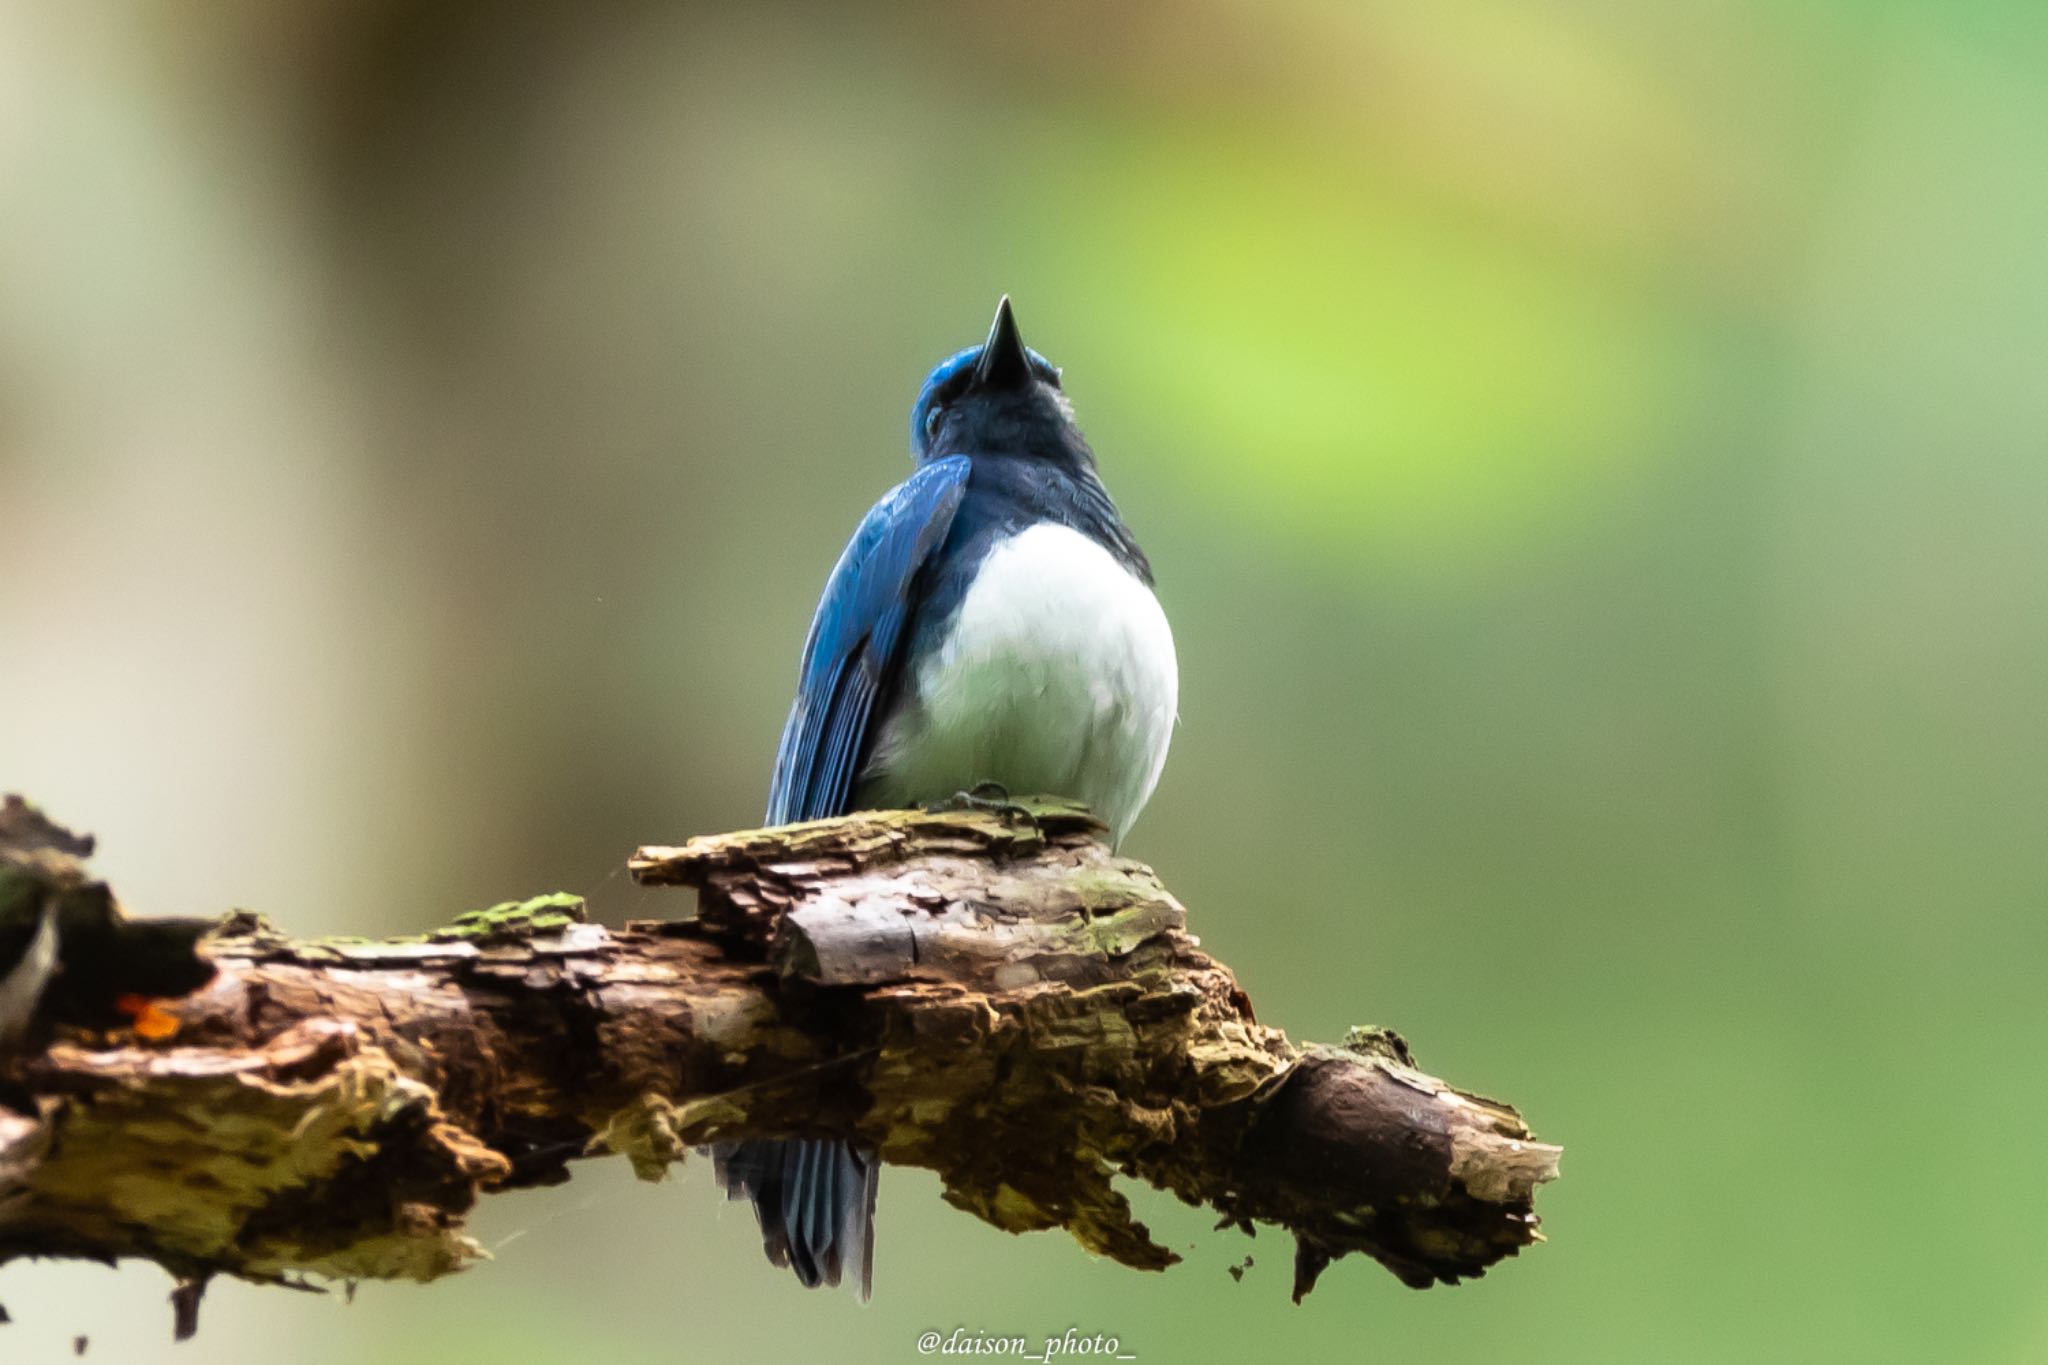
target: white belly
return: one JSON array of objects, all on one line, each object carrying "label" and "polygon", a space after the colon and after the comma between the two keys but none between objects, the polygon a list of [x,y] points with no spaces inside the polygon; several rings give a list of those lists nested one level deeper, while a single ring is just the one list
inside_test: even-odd
[{"label": "white belly", "polygon": [[999,783],[1014,795],[1058,794],[1087,802],[1120,840],[1148,799],[1163,767],[1177,710],[1177,664],[1170,628],[1153,593],[1095,541],[1068,527],[1039,523],[995,546],[984,561],[942,643],[917,665],[903,700],[888,719],[858,795],[862,805],[895,806],[932,802],[987,781]]}]

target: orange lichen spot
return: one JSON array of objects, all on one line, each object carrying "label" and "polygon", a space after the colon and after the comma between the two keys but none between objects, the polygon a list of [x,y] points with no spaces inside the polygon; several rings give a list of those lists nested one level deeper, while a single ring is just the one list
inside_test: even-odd
[{"label": "orange lichen spot", "polygon": [[162,1041],[175,1036],[180,1026],[177,1016],[150,997],[131,993],[120,995],[114,1002],[117,1010],[131,1019],[133,1032],[145,1041]]}]

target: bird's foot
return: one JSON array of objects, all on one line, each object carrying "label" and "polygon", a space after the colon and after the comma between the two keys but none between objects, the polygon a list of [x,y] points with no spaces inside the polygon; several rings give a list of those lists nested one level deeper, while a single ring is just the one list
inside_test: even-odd
[{"label": "bird's foot", "polygon": [[926,813],[935,814],[962,811],[980,811],[998,815],[1005,823],[1036,827],[1036,815],[1027,807],[1012,801],[1008,789],[998,782],[986,781],[926,807]]}]

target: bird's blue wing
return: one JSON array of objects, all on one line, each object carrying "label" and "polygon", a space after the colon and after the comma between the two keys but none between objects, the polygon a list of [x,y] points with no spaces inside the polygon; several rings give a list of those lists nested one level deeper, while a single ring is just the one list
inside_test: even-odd
[{"label": "bird's blue wing", "polygon": [[[921,589],[920,573],[943,544],[965,492],[970,461],[960,455],[928,463],[878,502],[859,526],[828,581],[804,646],[798,691],[778,751],[769,799],[768,822],[784,823],[845,813],[866,747],[875,706],[903,666],[904,638]],[[791,1268],[805,1285],[836,1284],[849,1272],[862,1300],[869,1294],[878,1161],[876,1155],[840,1140],[762,1141],[714,1144],[714,1171],[730,1197],[752,1200],[770,1261]]]},{"label": "bird's blue wing", "polygon": [[845,812],[867,743],[875,703],[898,671],[920,571],[944,541],[965,491],[971,462],[963,455],[928,463],[878,502],[859,526],[829,579],[805,644],[798,688],[777,755],[766,819],[773,824],[837,815]]}]

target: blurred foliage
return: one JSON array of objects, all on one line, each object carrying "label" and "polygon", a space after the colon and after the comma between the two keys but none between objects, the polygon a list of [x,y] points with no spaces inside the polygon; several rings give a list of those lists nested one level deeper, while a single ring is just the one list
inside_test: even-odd
[{"label": "blurred foliage", "polygon": [[[2048,458],[2048,10],[2014,4],[1434,0],[907,6],[70,5],[3,0],[0,57],[0,780],[102,838],[101,865],[137,909],[262,908],[303,933],[417,930],[468,906],[561,886],[612,918],[672,909],[618,874],[631,845],[755,820],[809,608],[851,525],[906,465],[904,413],[928,364],[973,339],[1006,289],[1032,342],[1062,365],[1109,482],[1154,559],[1183,656],[1183,728],[1132,852],[1156,863],[1272,1022],[1325,1039],[1366,1018],[1399,1026],[1442,1075],[1516,1098],[1568,1158],[1541,1205],[1551,1242],[1474,1285],[1417,1295],[1348,1262],[1299,1310],[1286,1305],[1288,1248],[1145,1202],[1188,1264],[1155,1279],[1092,1261],[1060,1237],[1005,1238],[944,1207],[918,1172],[885,1179],[876,1303],[802,1293],[760,1261],[747,1215],[715,1203],[702,1172],[647,1190],[613,1162],[481,1211],[498,1262],[430,1290],[367,1286],[354,1306],[221,1285],[208,1300],[202,1345],[221,1361],[911,1359],[919,1330],[1114,1332],[1140,1360],[1498,1357],[1535,1361],[2037,1360],[2048,1353],[2037,1187],[2048,759]],[[15,1265],[0,1277],[7,1359],[56,1358],[79,1331],[122,1360],[168,1358],[165,1284],[151,1271]]]}]

